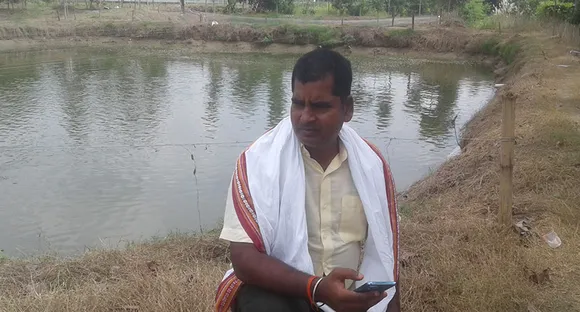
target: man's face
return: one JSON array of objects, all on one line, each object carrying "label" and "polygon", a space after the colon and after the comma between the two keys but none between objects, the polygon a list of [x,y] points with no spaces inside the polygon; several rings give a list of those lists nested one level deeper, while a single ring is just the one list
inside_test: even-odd
[{"label": "man's face", "polygon": [[301,143],[310,148],[323,148],[335,144],[343,124],[351,120],[353,112],[353,102],[350,96],[343,103],[339,97],[332,94],[334,82],[334,78],[330,75],[325,78],[318,81],[310,82],[304,84],[295,79],[292,101],[291,112],[291,120],[294,131]]}]

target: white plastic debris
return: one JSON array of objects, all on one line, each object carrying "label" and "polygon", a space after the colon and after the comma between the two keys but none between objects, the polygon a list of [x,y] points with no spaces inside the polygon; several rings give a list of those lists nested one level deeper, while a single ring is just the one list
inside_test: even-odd
[{"label": "white plastic debris", "polygon": [[214,21],[211,22],[211,26],[218,25],[218,22],[214,20]]},{"label": "white plastic debris", "polygon": [[497,88],[503,87],[505,84],[495,84],[494,87]]},{"label": "white plastic debris", "polygon": [[554,231],[551,231],[543,236],[544,240],[547,242],[550,247],[555,248],[559,247],[562,243],[560,238],[558,236]]},{"label": "white plastic debris", "polygon": [[529,237],[532,233],[531,228],[530,221],[526,219],[522,220],[521,220],[515,223],[515,226],[517,230],[522,237]]}]

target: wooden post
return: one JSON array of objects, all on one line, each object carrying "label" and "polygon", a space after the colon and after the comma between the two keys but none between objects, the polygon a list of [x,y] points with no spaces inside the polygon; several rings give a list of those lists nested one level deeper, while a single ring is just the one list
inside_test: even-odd
[{"label": "wooden post", "polygon": [[501,170],[500,179],[500,202],[499,217],[498,217],[500,224],[507,226],[512,226],[512,206],[513,184],[512,178],[513,176],[514,149],[515,139],[515,107],[516,97],[513,93],[509,92],[503,95],[502,102],[502,128],[501,149],[500,166]]},{"label": "wooden post", "polygon": [[416,14],[412,13],[412,30],[414,30],[415,26],[415,15]]}]

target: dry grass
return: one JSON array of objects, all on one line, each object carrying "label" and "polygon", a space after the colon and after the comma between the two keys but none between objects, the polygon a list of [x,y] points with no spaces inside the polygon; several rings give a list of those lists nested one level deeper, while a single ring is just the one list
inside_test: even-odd
[{"label": "dry grass", "polygon": [[126,250],[96,251],[88,253],[81,258],[75,259],[43,258],[32,260],[0,260],[0,311],[135,311],[211,311],[215,288],[227,268],[227,247],[213,235],[198,237],[183,235],[175,235],[159,241],[134,245]]},{"label": "dry grass", "polygon": [[[526,219],[531,222],[534,235],[525,238],[511,230],[502,229],[496,225],[496,215],[499,204],[499,142],[501,119],[501,105],[499,97],[477,115],[466,130],[465,137],[476,139],[465,142],[464,153],[458,158],[447,163],[431,176],[417,184],[406,194],[407,198],[402,204],[406,213],[402,223],[402,248],[418,256],[406,261],[402,274],[403,301],[407,311],[527,311],[529,305],[541,311],[580,311],[580,235],[579,231],[580,219],[580,123],[580,61],[566,53],[570,50],[549,39],[528,38],[520,36],[516,39],[522,46],[522,52],[513,68],[521,68],[518,73],[507,78],[505,89],[518,95],[514,181],[514,221]],[[563,241],[561,248],[551,249],[540,237],[553,229]],[[562,64],[570,65],[570,68],[557,67]]]}]

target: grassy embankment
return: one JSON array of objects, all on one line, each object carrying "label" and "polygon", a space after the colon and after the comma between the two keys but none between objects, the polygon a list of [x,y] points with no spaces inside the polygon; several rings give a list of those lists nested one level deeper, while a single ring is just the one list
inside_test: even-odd
[{"label": "grassy embankment", "polygon": [[[408,50],[485,54],[495,58],[500,81],[507,85],[502,89],[518,95],[514,184],[515,219],[528,218],[534,234],[524,238],[513,231],[500,228],[494,222],[498,204],[498,180],[501,105],[499,96],[475,117],[466,129],[463,154],[445,164],[432,175],[417,183],[401,197],[402,273],[401,282],[404,311],[580,311],[580,265],[579,258],[580,184],[580,62],[567,53],[570,48],[539,33],[508,36],[457,28],[424,29],[419,31],[351,28],[321,28],[286,26],[268,28],[221,26],[188,26],[175,22],[168,25],[120,22],[96,27],[90,25],[73,29],[60,26],[44,30],[30,24],[16,32],[3,30],[0,35],[3,39],[30,38],[41,36],[64,37],[70,35],[143,37],[175,40],[190,39],[248,41],[263,44],[266,33],[275,43],[316,43],[354,38],[352,46],[404,48]],[[227,247],[212,233],[202,237],[176,235],[160,240],[135,244],[124,250],[109,251],[96,250],[74,259],[51,257],[23,260],[0,260],[0,311],[210,311],[216,285],[227,268]],[[539,236],[554,229],[562,239],[564,245],[552,250]]]},{"label": "grassy embankment", "polygon": [[[0,10],[0,49],[4,51],[15,45],[7,41],[33,41],[38,48],[47,45],[60,46],[65,40],[72,44],[80,44],[87,41],[104,41],[104,37],[125,40],[162,40],[169,42],[199,43],[200,41],[223,42],[240,42],[253,44],[255,49],[262,49],[272,44],[281,44],[302,45],[307,44],[331,46],[344,45],[375,47],[409,48],[416,34],[404,28],[383,29],[370,27],[330,27],[326,25],[308,25],[307,20],[313,17],[307,17],[304,25],[283,24],[284,19],[278,19],[273,23],[262,23],[259,19],[251,19],[246,22],[230,22],[232,16],[207,14],[188,9],[185,15],[181,15],[178,5],[152,5],[139,8],[127,7],[100,11],[84,9],[79,6],[74,10],[70,9],[66,20],[62,8],[58,12],[48,5],[30,4],[28,9]],[[423,46],[430,50],[435,42],[421,39],[416,45]],[[211,27],[212,20],[217,20],[220,24]]]}]

